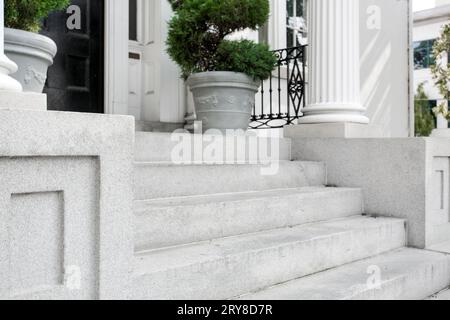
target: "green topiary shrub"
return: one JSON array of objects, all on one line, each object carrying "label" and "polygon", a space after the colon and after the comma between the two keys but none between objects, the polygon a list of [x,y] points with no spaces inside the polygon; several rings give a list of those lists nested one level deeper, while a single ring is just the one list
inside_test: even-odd
[{"label": "green topiary shrub", "polygon": [[53,11],[64,9],[69,4],[69,0],[5,0],[5,26],[11,28],[19,29],[32,32],[38,32],[41,27],[41,20],[46,17]]},{"label": "green topiary shrub", "polygon": [[429,106],[429,98],[426,94],[424,88],[424,83],[421,83],[418,88],[415,97],[415,135],[418,137],[429,137],[435,127],[435,120]]},{"label": "green topiary shrub", "polygon": [[185,0],[168,0],[171,5],[173,10],[175,11],[180,8],[184,1]]},{"label": "green topiary shrub", "polygon": [[256,30],[268,21],[269,13],[269,0],[169,0],[176,13],[169,23],[169,33],[167,42],[168,52],[172,59],[181,67],[183,75],[186,79],[192,73],[212,71],[228,71],[241,72],[257,79],[265,80],[269,77],[277,62],[276,58],[267,45],[254,43],[248,40],[234,41],[224,40],[228,35],[241,30],[248,29]]}]

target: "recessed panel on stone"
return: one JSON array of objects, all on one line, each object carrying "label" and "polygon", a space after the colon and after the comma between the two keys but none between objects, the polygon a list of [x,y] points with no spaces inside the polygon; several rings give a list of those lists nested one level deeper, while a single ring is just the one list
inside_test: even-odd
[{"label": "recessed panel on stone", "polygon": [[430,213],[427,217],[428,223],[427,229],[430,233],[428,241],[435,244],[447,241],[450,230],[450,158],[446,157],[436,157],[433,159],[432,174],[429,183],[431,183],[430,193],[431,203]]},{"label": "recessed panel on stone", "polygon": [[433,165],[433,175],[432,179],[433,189],[433,208],[436,212],[436,214],[433,218],[433,220],[443,222],[441,223],[450,222],[450,179],[450,159],[445,157],[435,157]]},{"label": "recessed panel on stone", "polygon": [[10,211],[9,215],[10,221],[9,236],[11,265],[15,267],[11,269],[11,280],[13,292],[18,293],[25,290],[37,290],[54,286],[63,285],[64,277],[64,197],[62,192],[47,192],[43,193],[17,194],[11,195]]},{"label": "recessed panel on stone", "polygon": [[0,299],[97,299],[99,294],[99,188],[100,184],[98,159],[94,157],[40,157],[0,158]]}]

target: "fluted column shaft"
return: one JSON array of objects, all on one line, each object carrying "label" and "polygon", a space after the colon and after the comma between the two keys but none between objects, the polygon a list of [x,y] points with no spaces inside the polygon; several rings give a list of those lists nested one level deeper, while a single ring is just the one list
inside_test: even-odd
[{"label": "fluted column shaft", "polygon": [[17,71],[17,65],[7,57],[4,53],[4,20],[5,22],[4,15],[4,0],[0,0],[0,91],[9,91],[20,92],[22,91],[22,87],[18,81],[9,76],[11,74]]},{"label": "fluted column shaft", "polygon": [[308,79],[309,83],[309,105],[303,110],[304,116],[299,123],[323,123],[340,122],[369,123],[369,119],[364,115],[366,110],[361,104],[360,95],[359,20],[359,0],[310,0],[308,4],[309,16],[309,45],[308,49],[309,69]]}]

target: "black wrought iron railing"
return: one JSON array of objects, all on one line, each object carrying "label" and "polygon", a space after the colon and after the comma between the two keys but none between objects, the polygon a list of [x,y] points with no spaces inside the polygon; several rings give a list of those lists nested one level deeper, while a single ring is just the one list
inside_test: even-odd
[{"label": "black wrought iron railing", "polygon": [[251,120],[250,128],[255,129],[282,128],[288,125],[294,124],[302,115],[301,111],[305,105],[305,91],[306,83],[305,79],[306,71],[306,46],[301,46],[297,47],[289,48],[274,51],[278,58],[277,68],[269,79],[263,82],[257,97]]}]

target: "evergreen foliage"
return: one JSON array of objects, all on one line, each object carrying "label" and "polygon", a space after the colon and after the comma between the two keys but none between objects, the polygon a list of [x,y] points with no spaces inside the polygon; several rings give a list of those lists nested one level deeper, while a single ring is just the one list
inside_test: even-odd
[{"label": "evergreen foliage", "polygon": [[424,90],[424,82],[418,86],[417,93],[415,96],[415,132],[416,136],[421,137],[429,137],[435,127],[435,120],[430,110],[429,103],[429,99]]},{"label": "evergreen foliage", "polygon": [[34,32],[38,32],[41,28],[41,20],[46,17],[53,11],[64,9],[69,4],[69,0],[5,0],[5,26],[11,28]]},{"label": "evergreen foliage", "polygon": [[265,24],[269,16],[269,0],[169,0],[175,12],[174,16],[169,23],[169,33],[167,42],[168,52],[172,59],[181,67],[183,75],[186,79],[192,73],[212,71],[228,71],[241,72],[257,79],[265,80],[269,77],[277,62],[275,55],[270,51],[268,46],[264,44],[257,44],[248,40],[232,41],[225,38],[237,31],[248,29],[256,30],[261,26]]}]

